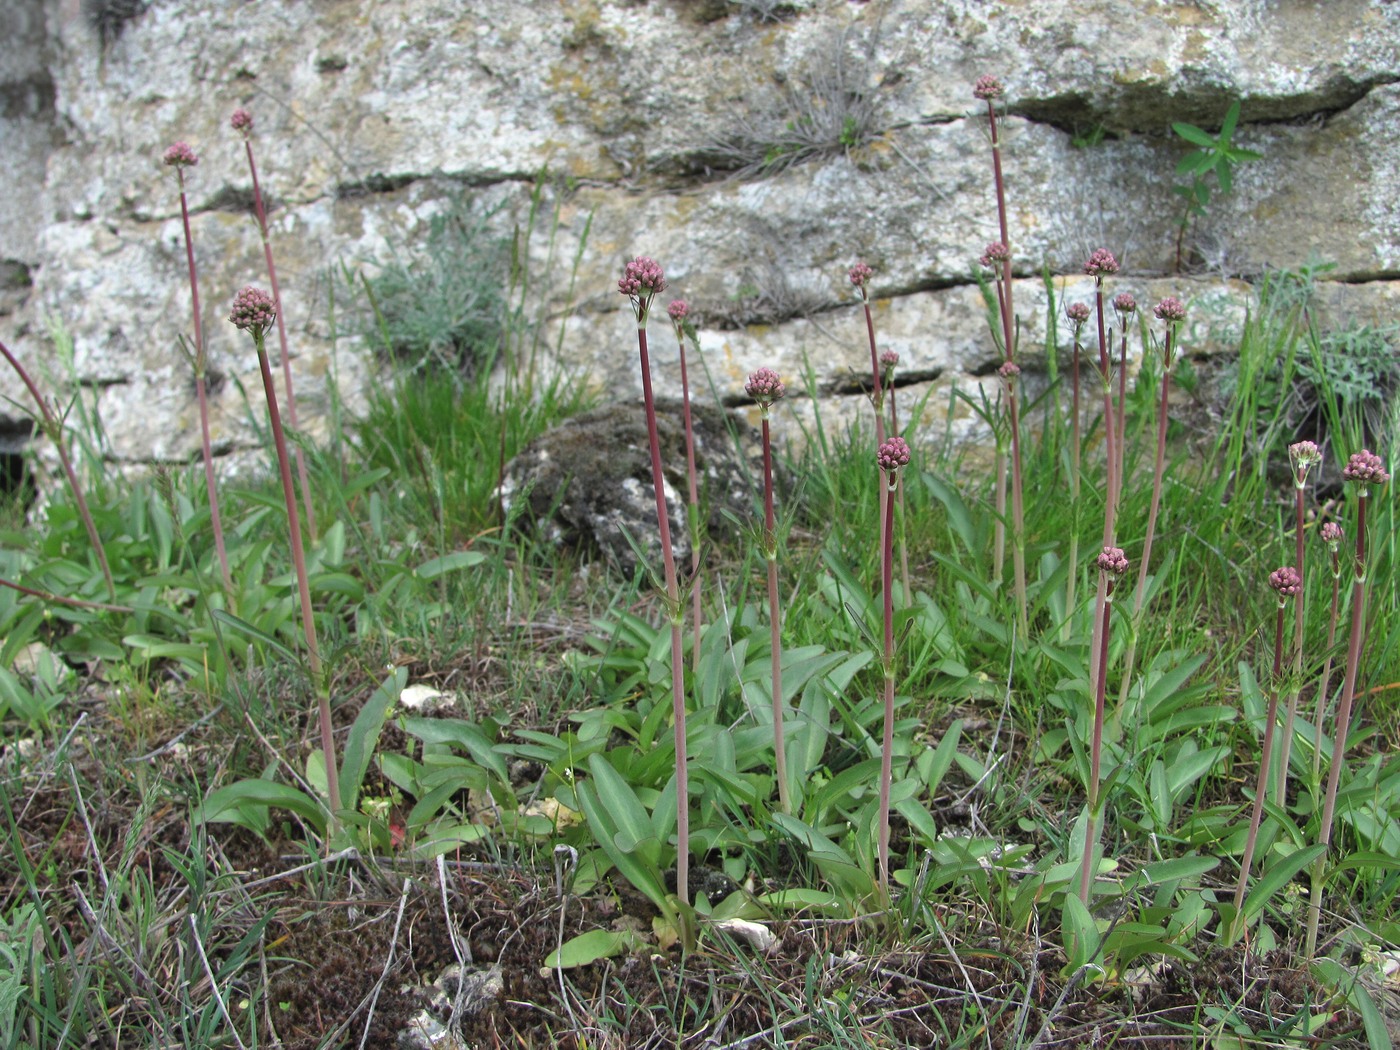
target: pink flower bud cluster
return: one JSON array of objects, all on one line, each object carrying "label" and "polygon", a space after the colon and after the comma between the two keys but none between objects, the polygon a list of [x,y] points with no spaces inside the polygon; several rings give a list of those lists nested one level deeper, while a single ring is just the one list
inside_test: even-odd
[{"label": "pink flower bud cluster", "polygon": [[848,270],[848,277],[852,285],[858,288],[864,288],[874,274],[871,267],[863,261],[859,261]]},{"label": "pink flower bud cluster", "polygon": [[668,306],[667,311],[672,321],[678,323],[682,322],[687,318],[689,311],[688,304],[683,300],[674,300]]},{"label": "pink flower bud cluster", "polygon": [[885,371],[893,371],[898,365],[900,358],[898,353],[891,350],[887,350],[880,353],[878,359],[880,364]]},{"label": "pink flower bud cluster", "polygon": [[1119,264],[1114,255],[1107,249],[1101,248],[1093,251],[1085,265],[1084,270],[1085,274],[1099,279],[1119,272]]},{"label": "pink flower bud cluster", "polygon": [[1344,538],[1343,530],[1336,522],[1328,521],[1321,526],[1320,535],[1323,541],[1335,552],[1342,542]]},{"label": "pink flower bud cluster", "polygon": [[1171,324],[1177,323],[1184,319],[1186,312],[1185,304],[1178,298],[1169,296],[1162,299],[1154,308],[1154,314],[1156,318]]},{"label": "pink flower bud cluster", "polygon": [[1066,308],[1066,316],[1076,327],[1082,325],[1087,322],[1090,316],[1090,309],[1087,303],[1080,302],[1070,303]]},{"label": "pink flower bud cluster", "polygon": [[994,269],[1011,257],[1009,248],[1004,242],[991,242],[986,246],[979,262],[984,268]]},{"label": "pink flower bud cluster", "polygon": [[1379,456],[1366,449],[1352,455],[1342,473],[1344,480],[1365,484],[1382,484],[1390,480],[1390,475],[1385,469],[1382,461]]},{"label": "pink flower bud cluster", "polygon": [[235,109],[230,119],[230,124],[233,129],[242,133],[246,136],[251,134],[253,126],[253,117],[248,111],[240,107]]},{"label": "pink flower bud cluster", "polygon": [[1098,568],[1111,576],[1121,576],[1128,571],[1129,562],[1124,551],[1120,548],[1105,545],[1096,560]]},{"label": "pink flower bud cluster", "polygon": [[1124,292],[1115,297],[1112,304],[1114,309],[1118,312],[1124,315],[1130,315],[1137,310],[1137,304],[1135,299],[1130,293]]},{"label": "pink flower bud cluster", "polygon": [[1281,599],[1297,595],[1302,590],[1302,581],[1299,572],[1291,566],[1284,566],[1271,573],[1268,578],[1269,586],[1277,592]]},{"label": "pink flower bud cluster", "polygon": [[880,469],[888,474],[892,475],[909,464],[911,456],[909,447],[903,438],[895,436],[879,446],[877,452],[877,463]]},{"label": "pink flower bud cluster", "polygon": [[663,291],[667,285],[662,268],[655,260],[648,257],[639,256],[626,264],[623,277],[618,281],[619,292],[624,295],[641,298],[648,298]]},{"label": "pink flower bud cluster", "polygon": [[1010,381],[1021,373],[1020,367],[1014,361],[1005,361],[997,369],[998,374],[1005,380]]},{"label": "pink flower bud cluster", "polygon": [[980,76],[975,82],[973,90],[974,97],[980,100],[989,100],[1001,97],[1004,93],[1004,86],[998,77],[988,74]]},{"label": "pink flower bud cluster", "polygon": [[258,334],[265,332],[272,327],[276,318],[276,305],[270,294],[252,286],[248,286],[238,293],[233,301],[228,320],[238,328]]},{"label": "pink flower bud cluster", "polygon": [[762,406],[768,406],[785,396],[785,387],[776,371],[767,367],[761,367],[750,374],[745,385],[745,392]]},{"label": "pink flower bud cluster", "polygon": [[163,155],[163,163],[168,166],[179,168],[192,167],[198,164],[198,158],[190,146],[183,141],[177,141],[167,148]]}]

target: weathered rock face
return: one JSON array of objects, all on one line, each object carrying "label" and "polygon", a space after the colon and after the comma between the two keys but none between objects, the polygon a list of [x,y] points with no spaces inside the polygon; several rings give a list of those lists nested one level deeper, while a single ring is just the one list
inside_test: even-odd
[{"label": "weathered rock face", "polygon": [[[1347,296],[1322,296],[1322,323],[1346,323],[1325,309],[1335,299],[1369,319],[1391,310],[1400,259],[1400,4],[1381,0],[1189,2],[1185,0],[811,0],[782,5],[751,0],[561,0],[557,3],[324,0],[297,3],[152,0],[102,41],[79,0],[10,0],[0,15],[0,164],[11,190],[0,198],[0,337],[31,362],[52,359],[45,320],[62,324],[75,342],[71,369],[52,364],[54,382],[77,381],[106,424],[112,457],[128,463],[186,459],[197,447],[198,423],[176,336],[192,330],[176,184],[158,158],[172,140],[190,141],[202,159],[188,177],[208,349],[214,369],[256,391],[256,362],[223,316],[240,286],[266,282],[242,143],[226,122],[235,105],[252,110],[262,185],[276,203],[270,218],[304,429],[322,431],[332,374],[351,405],[368,372],[361,346],[330,313],[333,266],[341,262],[368,272],[422,243],[434,214],[465,198],[501,237],[515,235],[531,281],[515,305],[544,322],[561,361],[621,395],[638,390],[629,314],[614,287],[624,260],[643,253],[664,262],[674,295],[695,302],[720,400],[736,398],[747,372],[764,363],[839,391],[868,363],[863,324],[844,272],[859,257],[872,264],[880,340],[900,351],[906,375],[942,386],[973,381],[995,357],[971,271],[985,243],[998,238],[986,125],[969,88],[979,73],[999,73],[1008,88],[1004,151],[1025,370],[1037,371],[1039,273],[1076,274],[1093,247],[1109,246],[1125,264],[1117,283],[1147,302],[1163,291],[1249,302],[1249,286],[1215,281],[1326,260]],[[1190,280],[1147,281],[1173,272],[1179,207],[1174,169],[1188,147],[1169,130],[1175,120],[1215,128],[1233,99],[1243,103],[1235,144],[1262,153],[1187,231]],[[215,397],[216,444],[234,454],[255,437],[235,381]],[[675,369],[658,360],[660,391],[678,392]]]},{"label": "weathered rock face", "polygon": [[[556,542],[598,551],[630,576],[638,562],[628,536],[647,554],[650,567],[659,572],[661,550],[646,420],[642,404],[612,404],[568,420],[534,440],[507,465],[500,492],[507,514],[519,514],[520,524],[537,529]],[[714,536],[734,529],[725,512],[742,520],[754,520],[755,500],[761,500],[762,458],[753,429],[711,405],[695,404],[692,413],[697,473],[703,506],[709,508],[706,526]],[[687,520],[688,491],[682,401],[659,398],[656,407],[672,550],[681,571],[688,571],[694,541]],[[525,509],[516,505],[521,498],[527,501]],[[754,454],[741,456],[741,446]]]}]

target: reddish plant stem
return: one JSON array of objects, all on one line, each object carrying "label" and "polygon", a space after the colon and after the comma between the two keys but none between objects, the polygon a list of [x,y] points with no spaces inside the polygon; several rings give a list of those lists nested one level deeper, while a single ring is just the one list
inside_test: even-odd
[{"label": "reddish plant stem", "polygon": [[648,303],[644,301],[639,308],[637,332],[654,491],[657,506],[659,539],[661,545],[667,606],[672,625],[672,672],[673,714],[677,799],[677,897],[683,903],[688,903],[689,843],[688,774],[684,677],[684,661],[679,588],[665,496],[664,477],[647,344],[646,323]]},{"label": "reddish plant stem", "polygon": [[[1106,484],[1103,541],[1105,547],[1114,545],[1117,499],[1115,493],[1114,465],[1115,461],[1115,415],[1112,403],[1111,364],[1105,320],[1102,277],[1096,277],[1096,306],[1098,329],[1099,365],[1103,386],[1103,412],[1106,468]],[[1096,635],[1091,644],[1090,657],[1090,681],[1098,681],[1100,640]],[[1106,574],[1100,573],[1096,598],[1096,608],[1101,608],[1106,597],[1108,585]],[[1100,626],[1096,620],[1095,631],[1099,632]]]},{"label": "reddish plant stem", "polygon": [[[1366,484],[1359,486],[1350,634],[1342,691],[1337,717],[1332,754],[1325,794],[1318,841],[1325,847],[1330,847],[1336,799],[1350,726],[1365,623],[1366,545],[1366,510],[1369,499]],[[1327,855],[1325,851],[1313,866],[1305,956],[1310,959],[1314,956],[1320,917],[1323,875]]]},{"label": "reddish plant stem", "polygon": [[762,410],[761,428],[763,453],[765,525],[764,542],[766,559],[770,621],[771,661],[771,691],[775,752],[775,773],[778,783],[781,812],[791,813],[791,800],[787,775],[785,744],[785,707],[782,689],[781,662],[781,623],[779,602],[777,562],[777,540],[770,435],[769,410],[766,404]]},{"label": "reddish plant stem", "polygon": [[[277,308],[276,321],[287,402],[287,417],[293,430],[299,430],[296,400],[290,363],[290,352],[286,333],[279,285],[271,248],[264,203],[250,138],[245,138],[245,148],[253,185],[255,211],[262,241],[272,296]],[[294,452],[308,532],[314,544],[317,531],[307,469],[302,449],[297,447]]]},{"label": "reddish plant stem", "polygon": [[207,371],[207,353],[203,337],[196,268],[182,166],[176,166],[180,195],[180,201],[192,305],[192,316],[194,335],[194,365],[196,388],[201,424],[202,454],[214,542],[226,593],[230,598],[234,594],[221,519],[220,507],[213,463],[206,379]]},{"label": "reddish plant stem", "polygon": [[1069,569],[1066,582],[1065,615],[1061,630],[1061,642],[1068,640],[1076,603],[1080,501],[1081,427],[1080,380],[1081,347],[1078,327],[1076,325],[1073,342],[1072,373],[1072,437],[1069,482],[1073,525],[1070,536]]},{"label": "reddish plant stem", "polygon": [[135,611],[132,607],[114,604],[95,602],[61,596],[27,587],[4,578],[0,578],[0,585],[26,595],[48,602],[64,605],[69,607],[91,609],[129,614]]},{"label": "reddish plant stem", "polygon": [[701,526],[699,508],[697,468],[684,336],[678,330],[679,357],[683,399],[683,415],[688,477],[688,520],[691,536],[691,581],[693,630],[692,671],[698,673],[701,643],[702,613]]},{"label": "reddish plant stem", "polygon": [[[1293,734],[1295,730],[1297,710],[1301,692],[1304,633],[1304,597],[1307,587],[1303,587],[1295,598],[1295,614],[1293,648],[1293,684],[1290,691],[1281,744],[1276,796],[1276,804],[1283,808],[1286,801]],[[1301,484],[1295,482],[1295,566],[1306,581],[1304,554],[1304,506],[1305,482]]]},{"label": "reddish plant stem", "polygon": [[321,660],[310,593],[301,528],[286,439],[281,420],[275,387],[265,345],[265,333],[259,328],[252,329],[268,407],[270,424],[276,450],[287,515],[290,546],[297,582],[309,666],[317,693],[321,740],[326,771],[329,805],[333,816],[341,806],[328,683]]},{"label": "reddish plant stem", "polygon": [[[912,604],[912,595],[907,547],[901,530],[899,546],[903,600],[906,608]],[[888,386],[891,431],[893,435],[900,435],[897,413],[895,387],[892,381]],[[897,493],[897,500],[902,522],[905,511],[904,489],[900,487]]]},{"label": "reddish plant stem", "polygon": [[1102,804],[1099,794],[1100,788],[1102,741],[1105,717],[1106,673],[1107,669],[1113,589],[1113,584],[1106,573],[1101,573],[1101,584],[1104,594],[1099,604],[1098,663],[1095,691],[1095,709],[1091,751],[1090,781],[1088,787],[1088,819],[1085,832],[1084,852],[1081,869],[1080,900],[1087,905],[1090,898],[1094,864],[1093,859],[1097,844]]},{"label": "reddish plant stem", "polygon": [[1269,774],[1279,699],[1279,688],[1282,671],[1282,656],[1285,603],[1280,599],[1277,609],[1273,666],[1269,700],[1263,728],[1263,743],[1249,830],[1234,898],[1235,916],[1231,925],[1232,935],[1237,935],[1243,924],[1242,908],[1261,823],[1264,798],[1268,790]]},{"label": "reddish plant stem", "polygon": [[42,428],[54,445],[58,455],[77,509],[97,558],[111,598],[115,601],[116,593],[114,579],[99,535],[77,476],[62,439],[62,427],[52,413],[47,402],[26,370],[6,346],[0,341],[0,351],[26,387],[38,408]]},{"label": "reddish plant stem", "polygon": [[[1028,607],[1025,564],[1025,541],[1022,462],[1019,437],[1019,410],[1017,393],[1013,380],[1007,382],[1009,422],[1011,433],[1011,488],[1013,572],[1020,633],[1022,640],[1028,639]],[[1001,243],[1007,247],[1006,258],[1002,260],[998,297],[1002,326],[1003,349],[1006,362],[1014,361],[1014,329],[1013,278],[999,126],[994,99],[989,98],[987,102]]]},{"label": "reddish plant stem", "polygon": [[1164,366],[1158,410],[1157,443],[1154,458],[1153,487],[1141,560],[1134,595],[1132,622],[1133,629],[1125,659],[1119,703],[1126,703],[1135,666],[1138,632],[1145,600],[1145,590],[1157,522],[1160,509],[1167,437],[1170,377],[1173,355],[1174,326],[1168,325],[1163,358]]},{"label": "reddish plant stem", "polygon": [[884,901],[888,902],[890,891],[890,808],[894,715],[893,549],[893,524],[898,474],[891,473],[886,486],[882,532],[882,558],[884,689],[884,715],[882,739],[878,837],[879,880]]},{"label": "reddish plant stem", "polygon": [[1322,672],[1315,705],[1314,742],[1312,765],[1312,783],[1317,784],[1320,768],[1322,725],[1329,705],[1330,677],[1333,665],[1339,609],[1340,580],[1341,574],[1339,556],[1335,550],[1330,552],[1332,581],[1330,615],[1326,649],[1327,653]]}]

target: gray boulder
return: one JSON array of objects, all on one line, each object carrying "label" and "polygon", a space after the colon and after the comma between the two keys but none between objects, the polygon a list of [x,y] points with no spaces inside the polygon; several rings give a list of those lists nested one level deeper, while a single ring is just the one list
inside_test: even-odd
[{"label": "gray boulder", "polygon": [[[628,534],[645,553],[649,569],[661,574],[661,552],[645,413],[640,403],[616,403],[576,416],[537,438],[507,464],[501,488],[502,504],[521,527],[532,528],[556,542],[598,551],[606,560],[631,576],[638,564]],[[742,520],[759,521],[762,477],[761,446],[753,427],[717,406],[696,402],[692,406],[701,506],[711,536],[732,536],[735,527],[725,510]],[[681,573],[688,574],[693,542],[686,515],[688,487],[681,400],[662,398],[656,403],[672,549]]]}]

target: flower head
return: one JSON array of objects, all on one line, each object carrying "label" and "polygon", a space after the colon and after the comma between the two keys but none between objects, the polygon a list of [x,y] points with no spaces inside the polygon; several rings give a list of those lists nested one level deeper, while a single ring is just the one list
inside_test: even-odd
[{"label": "flower head", "polygon": [[1010,258],[1009,248],[1004,242],[991,242],[986,246],[979,262],[985,269],[995,269],[1002,263]]},{"label": "flower head", "polygon": [[894,436],[879,446],[877,452],[877,463],[880,469],[889,475],[893,475],[901,468],[909,464],[911,456],[909,447],[902,437]]},{"label": "flower head", "polygon": [[977,77],[973,90],[974,97],[980,100],[991,100],[1001,97],[1004,93],[1004,86],[998,77],[988,74]]},{"label": "flower head", "polygon": [[853,286],[863,289],[873,275],[873,269],[863,261],[859,261],[848,270],[848,278]]},{"label": "flower head", "polygon": [[1112,275],[1119,272],[1119,263],[1111,252],[1106,249],[1100,248],[1093,251],[1084,268],[1084,273],[1099,280],[1106,276]]},{"label": "flower head", "polygon": [[1125,316],[1130,315],[1137,310],[1137,304],[1135,299],[1130,293],[1124,292],[1115,297],[1112,304],[1114,309]]},{"label": "flower head", "polygon": [[232,113],[230,120],[231,127],[247,136],[251,134],[254,122],[251,114],[246,110],[240,107]]},{"label": "flower head", "polygon": [[878,359],[883,379],[887,384],[891,383],[900,359],[897,352],[890,350],[880,352]]},{"label": "flower head", "polygon": [[621,294],[636,298],[640,297],[649,298],[665,289],[666,283],[661,266],[654,260],[648,257],[639,256],[625,264],[623,277],[618,281],[618,289]]},{"label": "flower head", "polygon": [[1391,479],[1379,456],[1365,449],[1352,455],[1342,473],[1344,480],[1365,484],[1382,484]]},{"label": "flower head", "polygon": [[183,141],[177,141],[166,149],[163,155],[163,164],[177,168],[192,167],[198,164],[198,158],[191,147]]},{"label": "flower head", "polygon": [[1320,535],[1322,539],[1335,554],[1344,538],[1343,530],[1336,522],[1328,521],[1321,526]]},{"label": "flower head", "polygon": [[1278,569],[1270,574],[1268,580],[1269,586],[1275,590],[1281,599],[1297,595],[1302,590],[1302,581],[1299,572],[1291,566],[1286,566]]},{"label": "flower head", "polygon": [[1113,577],[1121,576],[1128,571],[1129,563],[1124,551],[1120,548],[1105,545],[1096,560],[1098,568],[1105,573]]},{"label": "flower head", "polygon": [[667,312],[673,322],[679,323],[683,321],[688,317],[689,311],[688,304],[683,300],[674,300],[668,305]]},{"label": "flower head", "polygon": [[1088,321],[1090,314],[1090,309],[1087,303],[1081,302],[1076,302],[1068,305],[1065,310],[1067,318],[1077,327],[1081,326]]},{"label": "flower head", "polygon": [[1321,462],[1322,454],[1317,445],[1311,441],[1300,441],[1289,446],[1288,450],[1290,462],[1294,470],[1296,484],[1301,487],[1304,483],[1311,467]]},{"label": "flower head", "polygon": [[785,396],[785,387],[776,371],[767,367],[761,367],[750,374],[745,385],[745,393],[758,402],[761,407],[765,408]]},{"label": "flower head", "polygon": [[1171,326],[1184,319],[1186,312],[1185,304],[1178,298],[1169,296],[1162,298],[1154,308],[1154,314],[1157,319],[1167,322]]},{"label": "flower head", "polygon": [[251,332],[258,337],[272,327],[276,318],[276,305],[270,294],[252,286],[248,286],[238,293],[234,299],[228,319],[238,328]]},{"label": "flower head", "polygon": [[1005,380],[1009,382],[1021,373],[1020,367],[1014,362],[1009,360],[1002,363],[997,370],[998,374]]}]

